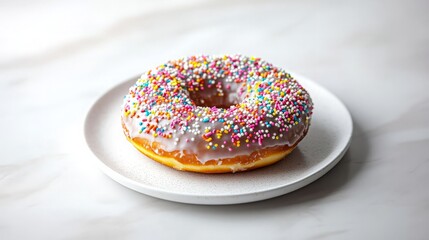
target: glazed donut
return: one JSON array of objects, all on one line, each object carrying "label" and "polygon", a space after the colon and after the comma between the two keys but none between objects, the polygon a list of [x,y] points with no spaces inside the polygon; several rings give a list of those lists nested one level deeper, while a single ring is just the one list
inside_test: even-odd
[{"label": "glazed donut", "polygon": [[144,73],[130,89],[128,94],[124,98],[121,110],[122,128],[128,140],[141,152],[156,161],[179,170],[208,173],[218,173],[244,171],[270,165],[282,159],[291,152],[304,137],[308,131],[312,114],[313,104],[308,92],[288,73],[259,58],[238,55],[210,56],[200,55],[170,61]]}]

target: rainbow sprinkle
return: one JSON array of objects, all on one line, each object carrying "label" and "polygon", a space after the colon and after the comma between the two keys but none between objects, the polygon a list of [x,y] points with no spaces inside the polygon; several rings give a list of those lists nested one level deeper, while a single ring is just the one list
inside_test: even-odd
[{"label": "rainbow sprinkle", "polygon": [[139,134],[146,134],[156,138],[171,139],[175,145],[181,141],[190,144],[198,139],[204,139],[206,149],[215,151],[221,149],[232,151],[257,145],[262,146],[267,139],[274,141],[280,141],[289,130],[300,123],[304,122],[308,125],[311,118],[313,106],[310,96],[302,86],[286,72],[258,58],[238,55],[212,56],[200,55],[170,61],[147,72],[130,88],[129,93],[124,99],[124,104],[122,110],[123,117],[138,120]]}]

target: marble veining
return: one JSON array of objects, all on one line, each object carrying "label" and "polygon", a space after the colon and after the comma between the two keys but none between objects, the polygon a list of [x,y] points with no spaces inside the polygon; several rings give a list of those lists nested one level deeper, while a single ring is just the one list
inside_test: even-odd
[{"label": "marble veining", "polygon": [[[429,88],[429,53],[428,2],[423,0],[329,1],[225,1],[133,1],[38,1],[4,1],[0,3],[0,117],[0,239],[307,239],[427,239],[429,216],[429,189],[425,186],[429,179],[429,100],[427,92]],[[167,60],[198,53],[255,55],[315,80],[337,95],[348,107],[354,119],[354,133],[350,149],[338,165],[322,178],[304,188],[281,197],[255,203],[230,206],[202,206],[173,203],[149,197],[126,189],[100,172],[86,148],[83,136],[83,120],[92,103],[109,88]]]}]

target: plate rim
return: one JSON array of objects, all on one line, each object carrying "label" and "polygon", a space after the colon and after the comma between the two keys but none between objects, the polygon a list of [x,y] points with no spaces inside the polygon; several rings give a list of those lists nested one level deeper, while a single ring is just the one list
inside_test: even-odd
[{"label": "plate rim", "polygon": [[[101,159],[97,155],[91,148],[88,135],[88,131],[91,114],[100,101],[106,97],[113,90],[130,81],[136,80],[139,75],[127,79],[118,83],[104,91],[92,104],[86,114],[84,121],[83,137],[85,141],[86,148],[95,159],[94,160],[101,169],[103,173],[120,184],[137,192],[153,197],[175,202],[206,205],[222,205],[237,204],[260,201],[283,195],[292,192],[309,184],[317,180],[331,170],[343,157],[351,145],[351,140],[353,132],[353,121],[350,113],[348,109],[342,101],[338,97],[323,86],[308,78],[290,71],[288,71],[293,77],[299,81],[309,82],[327,93],[339,103],[347,115],[347,123],[350,127],[348,133],[346,144],[342,148],[338,155],[319,168],[315,169],[304,176],[291,182],[262,190],[256,192],[219,194],[208,194],[186,193],[174,191],[169,191],[162,189],[140,182],[133,180],[126,176],[116,171],[110,167]],[[251,199],[248,197],[254,197]]]}]

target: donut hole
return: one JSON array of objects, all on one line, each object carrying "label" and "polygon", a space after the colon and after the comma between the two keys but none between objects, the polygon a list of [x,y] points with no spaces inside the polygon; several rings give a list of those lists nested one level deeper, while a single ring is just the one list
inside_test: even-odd
[{"label": "donut hole", "polygon": [[222,84],[221,86],[205,85],[203,89],[201,89],[190,91],[188,89],[190,99],[194,102],[196,106],[205,107],[214,107],[223,109],[227,109],[232,106],[240,103],[243,97],[239,93],[238,88],[238,84],[232,83],[234,84]]}]

